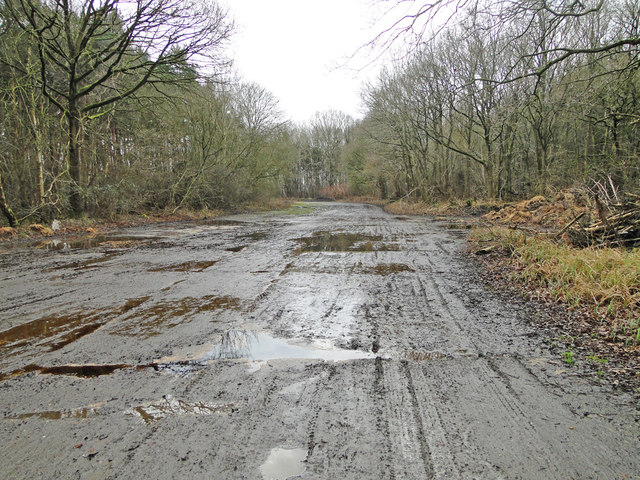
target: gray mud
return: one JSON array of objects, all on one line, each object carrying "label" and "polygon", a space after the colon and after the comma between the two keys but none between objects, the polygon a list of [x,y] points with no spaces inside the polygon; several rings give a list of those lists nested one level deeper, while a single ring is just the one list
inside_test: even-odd
[{"label": "gray mud", "polygon": [[638,411],[632,396],[580,376],[547,347],[547,338],[527,309],[485,289],[459,252],[464,245],[465,229],[422,218],[394,217],[373,206],[314,203],[312,213],[301,215],[243,215],[217,221],[134,228],[95,241],[13,248],[0,253],[0,478],[24,478],[355,479],[605,479],[640,478]]}]

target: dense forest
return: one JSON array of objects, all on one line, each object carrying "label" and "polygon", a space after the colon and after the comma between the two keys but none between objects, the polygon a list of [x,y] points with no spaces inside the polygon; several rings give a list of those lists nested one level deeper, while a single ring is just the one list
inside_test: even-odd
[{"label": "dense forest", "polygon": [[80,214],[103,215],[160,210],[223,208],[279,195],[296,197],[366,195],[387,198],[410,197],[420,200],[524,197],[609,178],[622,192],[640,189],[640,0],[545,1],[541,0],[417,2],[405,0],[380,2],[414,9],[399,15],[391,7],[386,18],[392,21],[367,47],[371,52],[393,50],[396,58],[361,94],[367,113],[358,121],[338,111],[318,112],[305,126],[288,122],[272,93],[235,75],[226,48],[234,30],[233,19],[216,4],[195,0],[154,0],[126,2],[115,0],[2,0],[0,6],[0,207],[7,224]]}]

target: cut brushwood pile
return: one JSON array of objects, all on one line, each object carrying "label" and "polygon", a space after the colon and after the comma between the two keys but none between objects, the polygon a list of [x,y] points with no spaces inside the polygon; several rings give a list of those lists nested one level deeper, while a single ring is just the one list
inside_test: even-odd
[{"label": "cut brushwood pile", "polygon": [[482,218],[492,223],[511,225],[534,225],[549,228],[560,228],[587,211],[587,197],[582,191],[560,191],[551,201],[543,196],[536,196],[530,199],[514,204],[510,204],[499,210],[486,214]]},{"label": "cut brushwood pile", "polygon": [[520,228],[527,225],[556,230],[555,238],[561,238],[567,243],[577,247],[618,247],[633,248],[640,247],[640,195],[629,194],[621,199],[615,191],[615,195],[606,195],[603,190],[593,192],[562,191],[551,201],[542,196],[537,196],[519,203],[506,206],[501,210],[484,215],[483,219],[490,222]]},{"label": "cut brushwood pile", "polygon": [[596,211],[595,220],[584,226],[577,222],[573,227],[567,229],[567,237],[573,245],[581,247],[593,246],[597,247],[606,246],[633,248],[640,247],[640,196],[629,194],[624,200],[613,203],[604,203],[597,195],[595,199]]}]

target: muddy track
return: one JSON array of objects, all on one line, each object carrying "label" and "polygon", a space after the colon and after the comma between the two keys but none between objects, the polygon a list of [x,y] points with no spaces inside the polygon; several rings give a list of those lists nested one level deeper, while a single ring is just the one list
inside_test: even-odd
[{"label": "muddy track", "polygon": [[0,251],[0,478],[16,478],[391,479],[623,479],[640,478],[638,409],[633,397],[595,379],[584,378],[547,347],[550,334],[538,326],[533,312],[486,289],[462,254],[465,234],[429,219],[392,216],[373,206],[318,203],[309,214],[245,215],[207,222],[140,227],[78,244],[48,244]]}]

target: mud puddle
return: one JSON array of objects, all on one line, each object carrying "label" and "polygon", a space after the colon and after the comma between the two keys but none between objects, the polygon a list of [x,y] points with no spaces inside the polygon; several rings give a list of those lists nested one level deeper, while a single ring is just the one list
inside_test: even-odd
[{"label": "mud puddle", "polygon": [[[234,404],[214,404],[202,402],[188,402],[175,398],[171,395],[166,395],[159,401],[149,402],[124,411],[124,415],[137,417],[143,420],[146,424],[150,424],[161,419],[171,416],[185,415],[204,416],[218,414],[231,414],[234,409]],[[37,418],[45,420],[84,419],[106,414],[101,411],[103,404],[94,404],[89,406],[72,409],[55,410],[36,412],[30,412],[4,416],[3,419],[14,420],[33,418]]]},{"label": "mud puddle", "polygon": [[136,416],[142,419],[145,423],[149,424],[166,417],[173,416],[181,416],[185,415],[204,416],[218,414],[229,414],[233,412],[234,404],[215,404],[200,402],[188,402],[175,398],[171,395],[165,395],[161,401],[147,403],[143,405],[135,407],[129,410],[125,411],[125,415]]},{"label": "mud puddle", "polygon": [[60,270],[70,269],[78,271],[92,269],[100,267],[102,263],[103,264],[121,255],[124,252],[117,252],[113,253],[109,253],[97,258],[93,258],[88,260],[66,263],[45,269],[42,271],[46,273],[52,272]]},{"label": "mud puddle", "polygon": [[386,251],[399,251],[399,246],[395,244],[390,244],[382,243],[383,235],[372,235],[353,233],[339,233],[320,231],[306,237],[292,239],[302,245],[293,252],[299,254],[313,252],[363,252]]},{"label": "mud puddle", "polygon": [[198,223],[209,226],[228,227],[237,227],[249,225],[249,223],[243,221],[228,219],[207,219],[209,220],[204,220]]},{"label": "mud puddle", "polygon": [[147,271],[152,272],[202,272],[214,265],[219,261],[217,260],[213,261],[192,261],[175,264],[156,267],[151,268]]},{"label": "mud puddle", "polygon": [[54,239],[37,242],[31,245],[32,247],[42,249],[53,251],[62,251],[86,249],[90,249],[98,247],[127,248],[142,243],[157,239],[157,237],[147,236],[108,235],[98,235],[71,239]]},{"label": "mud puddle", "polygon": [[104,375],[109,375],[117,370],[134,367],[132,365],[124,364],[76,364],[45,367],[33,364],[31,364],[19,369],[15,370],[9,373],[0,373],[0,381],[18,377],[29,373],[36,372],[48,375],[56,375],[73,376],[85,378],[92,378]]},{"label": "mud puddle", "polygon": [[415,269],[406,264],[394,263],[380,263],[373,266],[363,266],[361,263],[345,268],[324,265],[320,267],[305,265],[297,268],[293,263],[289,263],[285,268],[281,275],[292,272],[301,272],[303,273],[311,271],[315,273],[341,275],[348,271],[353,274],[374,275],[386,276],[398,274],[406,272],[411,273],[415,273]]},{"label": "mud puddle", "polygon": [[265,363],[270,360],[285,359],[315,359],[330,362],[336,362],[361,359],[372,359],[376,357],[375,353],[358,350],[341,350],[329,345],[312,344],[306,345],[293,344],[283,339],[276,338],[264,332],[237,330],[232,330],[224,333],[219,343],[212,345],[201,345],[184,354],[163,358],[155,361],[151,364],[138,367],[142,369],[147,368],[152,368],[157,371],[177,375],[187,375],[197,372],[208,364],[220,360],[246,360],[252,363],[249,371],[256,371]]},{"label": "mud puddle", "polygon": [[254,241],[257,241],[262,240],[267,238],[269,234],[265,231],[257,231],[259,232],[255,232],[243,235],[240,235],[236,238],[241,239],[246,239]]},{"label": "mud puddle", "polygon": [[236,253],[241,251],[247,247],[247,245],[241,245],[239,246],[231,247],[224,249],[227,251]]},{"label": "mud puddle", "polygon": [[8,416],[3,417],[6,419],[25,419],[34,417],[47,420],[76,419],[84,419],[98,415],[98,408],[90,408],[85,407],[71,410],[50,411],[36,412],[31,412]]},{"label": "mud puddle", "polygon": [[50,351],[58,350],[83,337],[92,333],[119,315],[126,313],[138,307],[151,297],[141,297],[128,299],[123,306],[113,309],[84,311],[78,310],[57,314],[51,314],[24,324],[19,325],[4,331],[0,332],[0,350],[14,350],[29,346],[33,346],[35,342],[40,342],[40,346],[49,347]]},{"label": "mud puddle", "polygon": [[214,296],[210,295],[202,297],[185,297],[175,301],[162,302],[151,305],[144,309],[134,312],[123,321],[127,322],[108,332],[115,335],[137,336],[143,339],[158,335],[178,325],[196,314],[221,310],[239,310],[241,306],[240,300],[234,297],[226,296]]},{"label": "mud puddle", "polygon": [[265,462],[260,468],[260,471],[264,480],[284,480],[297,477],[303,474],[305,470],[305,461],[307,457],[307,450],[302,448],[292,449],[274,448]]}]

